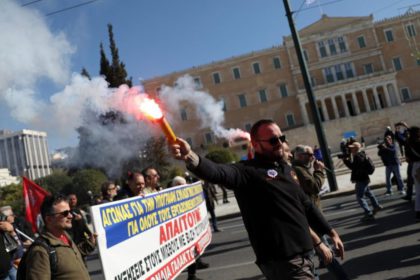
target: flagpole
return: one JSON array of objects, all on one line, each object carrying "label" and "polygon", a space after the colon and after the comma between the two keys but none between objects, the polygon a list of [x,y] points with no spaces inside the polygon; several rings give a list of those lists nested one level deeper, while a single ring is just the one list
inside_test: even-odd
[{"label": "flagpole", "polygon": [[19,229],[15,228],[15,231],[19,234],[32,242],[34,242],[34,239],[33,239],[21,231]]}]

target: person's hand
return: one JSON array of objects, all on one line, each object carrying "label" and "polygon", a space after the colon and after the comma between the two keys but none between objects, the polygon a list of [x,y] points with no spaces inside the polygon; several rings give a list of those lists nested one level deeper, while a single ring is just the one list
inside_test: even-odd
[{"label": "person's hand", "polygon": [[176,142],[173,143],[169,143],[168,146],[170,152],[174,158],[181,160],[185,160],[188,158],[187,157],[191,151],[191,148],[189,144],[184,140],[180,138],[177,138]]},{"label": "person's hand", "polygon": [[344,246],[337,232],[336,232],[333,228],[329,234],[334,244],[335,251],[337,256],[341,258],[343,261],[344,257]]},{"label": "person's hand", "polygon": [[313,164],[313,166],[314,170],[323,171],[323,170],[325,166],[323,162],[321,161],[315,160]]},{"label": "person's hand", "polygon": [[328,265],[329,264],[332,262],[333,258],[333,254],[328,246],[327,246],[323,243],[320,244],[320,245],[315,248],[316,252],[322,257],[324,264]]},{"label": "person's hand", "polygon": [[4,221],[2,222],[0,222],[0,230],[2,230],[2,231],[11,233],[14,232],[14,229],[11,223]]},{"label": "person's hand", "polygon": [[82,215],[76,213],[72,213],[73,215],[74,220],[78,221],[82,219]]},{"label": "person's hand", "polygon": [[92,233],[89,237],[89,241],[95,246],[96,246],[98,234],[96,233]]}]

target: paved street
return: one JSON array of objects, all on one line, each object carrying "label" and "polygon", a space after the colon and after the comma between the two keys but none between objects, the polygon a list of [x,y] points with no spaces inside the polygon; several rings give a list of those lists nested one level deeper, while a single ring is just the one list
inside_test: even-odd
[{"label": "paved street", "polygon": [[[351,279],[368,279],[389,280],[393,279],[420,280],[420,223],[415,224],[412,205],[401,199],[399,195],[388,197],[383,196],[384,188],[374,190],[385,209],[377,214],[376,220],[371,222],[359,222],[363,212],[356,203],[353,194],[329,199],[323,201],[324,213],[328,219],[339,232],[345,244],[346,250],[346,258],[343,264]],[[199,270],[198,274],[200,278],[209,280],[214,279],[258,280],[264,278],[254,263],[254,256],[247,237],[241,218],[235,217],[219,222],[223,232],[213,235],[213,241],[203,257],[204,261],[210,263],[211,267],[205,270]],[[93,279],[103,279],[99,270],[98,259],[89,261],[89,269],[93,273]],[[322,280],[332,279],[323,268],[320,272]],[[177,279],[186,279],[186,274],[184,273]]]}]

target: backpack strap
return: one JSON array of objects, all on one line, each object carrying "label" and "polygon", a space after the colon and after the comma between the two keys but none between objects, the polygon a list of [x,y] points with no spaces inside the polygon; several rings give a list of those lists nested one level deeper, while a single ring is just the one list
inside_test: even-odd
[{"label": "backpack strap", "polygon": [[57,254],[55,247],[51,246],[49,242],[46,238],[44,238],[41,236],[39,236],[34,242],[32,245],[33,246],[40,246],[44,248],[47,252],[49,256],[50,265],[51,275],[53,279],[53,275],[55,275],[57,271],[57,265],[58,261]]}]

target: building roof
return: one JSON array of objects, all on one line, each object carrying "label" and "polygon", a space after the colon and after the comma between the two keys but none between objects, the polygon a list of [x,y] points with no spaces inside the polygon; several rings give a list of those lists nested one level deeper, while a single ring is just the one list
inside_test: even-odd
[{"label": "building roof", "polygon": [[321,19],[308,26],[304,28],[299,31],[300,36],[308,36],[321,33],[328,32],[334,30],[357,23],[372,22],[373,18],[372,14],[371,16],[354,17],[330,17],[324,14]]}]

